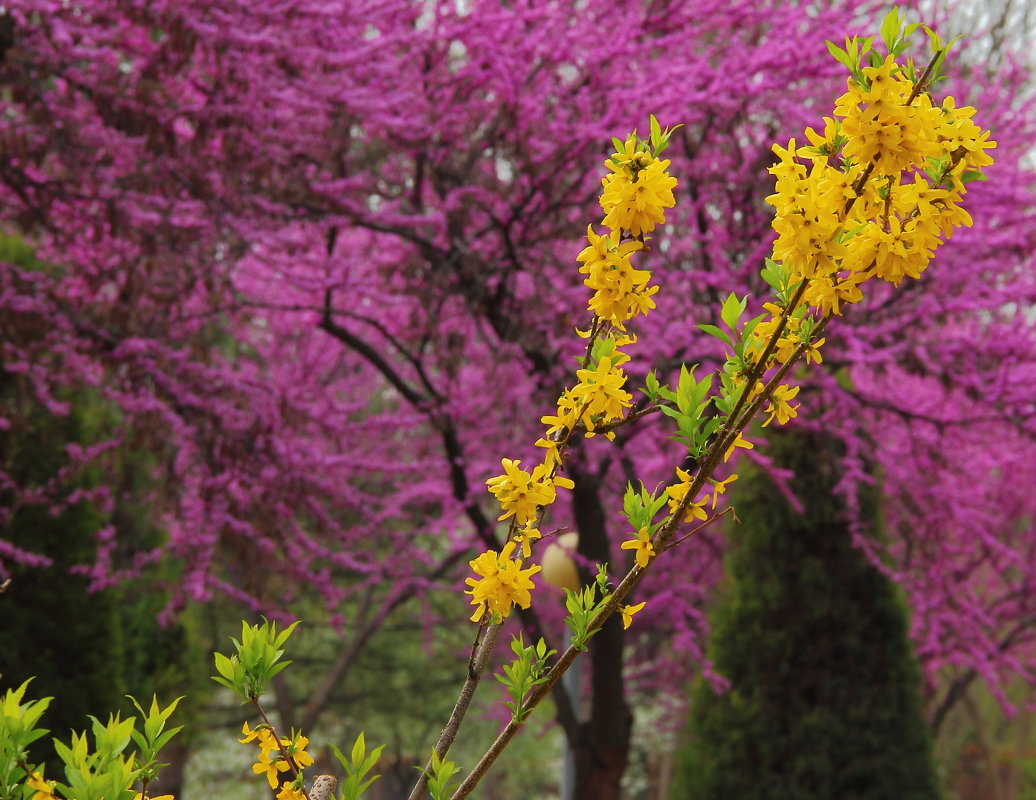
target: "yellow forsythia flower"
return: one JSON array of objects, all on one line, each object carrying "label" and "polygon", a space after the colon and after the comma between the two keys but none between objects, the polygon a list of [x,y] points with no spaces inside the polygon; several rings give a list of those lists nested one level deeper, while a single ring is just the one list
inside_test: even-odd
[{"label": "yellow forsythia flower", "polygon": [[730,483],[735,482],[739,477],[737,473],[733,473],[725,479],[720,481],[709,479],[713,487],[711,510],[714,510],[720,496],[725,493],[726,489]]},{"label": "yellow forsythia flower", "polygon": [[753,449],[755,444],[747,440],[739,433],[734,441],[726,451],[723,459],[725,463],[737,448]]},{"label": "yellow forsythia flower", "polygon": [[670,161],[654,159],[649,153],[636,151],[636,137],[630,136],[626,141],[624,151],[613,155],[606,165],[611,172],[602,179],[603,188],[600,204],[605,213],[604,225],[614,231],[624,230],[635,236],[650,233],[656,225],[665,223],[664,209],[674,207],[675,201],[672,190],[677,184],[677,180],[666,173]]},{"label": "yellow forsythia flower", "polygon": [[296,787],[293,782],[285,782],[276,796],[277,800],[308,800],[304,791]]},{"label": "yellow forsythia flower", "polygon": [[466,583],[472,588],[465,591],[472,596],[471,604],[478,607],[471,617],[472,621],[478,621],[487,611],[504,619],[508,616],[513,605],[528,609],[531,603],[531,590],[535,588],[530,577],[542,568],[538,565],[522,570],[522,561],[511,559],[517,543],[507,542],[499,554],[491,549],[468,563],[479,578],[467,578]]},{"label": "yellow forsythia flower", "polygon": [[[686,496],[694,477],[689,472],[678,468],[677,473],[680,483],[667,487],[666,492],[669,497],[668,506],[670,513],[675,513],[677,509]],[[700,500],[689,503],[685,510],[684,521],[690,522],[696,519],[701,520],[706,520],[708,515],[703,509],[710,499],[707,495]]]},{"label": "yellow forsythia flower", "polygon": [[789,420],[797,415],[798,405],[791,407],[790,402],[798,393],[801,387],[792,388],[785,385],[779,385],[774,391],[768,404],[764,411],[770,415],[761,427],[766,427],[776,417],[780,425],[786,424]]},{"label": "yellow forsythia flower", "polygon": [[265,774],[271,789],[278,788],[280,781],[278,773],[287,771],[290,768],[286,760],[280,758],[272,760],[269,751],[262,751],[259,756],[257,762],[253,765],[252,770],[254,774]]},{"label": "yellow forsythia flower", "polygon": [[622,617],[622,621],[624,629],[628,629],[632,622],[633,615],[637,613],[645,607],[647,601],[634,605],[624,605],[620,610]]},{"label": "yellow forsythia flower", "polygon": [[621,549],[631,549],[636,551],[635,556],[637,564],[642,568],[646,567],[655,553],[648,528],[645,527],[638,530],[636,539],[624,541],[620,546]]},{"label": "yellow forsythia flower", "polygon": [[629,359],[626,355],[617,353],[610,356],[602,357],[595,369],[577,369],[577,377],[580,382],[568,392],[572,398],[582,402],[585,407],[584,420],[588,431],[592,433],[597,425],[622,418],[623,410],[632,404],[632,395],[621,388],[628,378],[617,364]]},{"label": "yellow forsythia flower", "polygon": [[550,479],[548,467],[544,464],[537,465],[531,474],[520,469],[520,461],[504,458],[501,462],[505,473],[486,480],[489,490],[498,499],[504,512],[499,518],[500,521],[513,516],[521,526],[535,519],[538,507],[552,504],[556,498],[556,486],[571,489],[574,485],[570,479],[558,476]]},{"label": "yellow forsythia flower", "polygon": [[28,787],[34,789],[35,793],[31,796],[30,800],[58,800],[53,792],[54,784],[50,782],[45,781],[40,773],[36,772],[32,772],[29,776],[27,782]]}]

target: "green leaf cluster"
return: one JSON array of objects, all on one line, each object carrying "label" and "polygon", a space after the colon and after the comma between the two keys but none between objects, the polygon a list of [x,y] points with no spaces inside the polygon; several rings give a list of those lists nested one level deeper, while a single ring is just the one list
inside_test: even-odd
[{"label": "green leaf cluster", "polygon": [[598,573],[594,582],[578,591],[565,588],[567,615],[565,621],[570,631],[572,645],[581,651],[585,651],[587,643],[597,629],[591,631],[589,627],[592,620],[604,608],[611,596],[611,588],[607,573],[607,565],[598,565]]},{"label": "green leaf cluster", "polygon": [[790,283],[793,272],[791,267],[766,257],[765,265],[760,274],[764,281],[770,286],[777,301],[782,307],[786,307],[801,282]]},{"label": "green leaf cluster", "polygon": [[536,645],[525,646],[521,634],[512,637],[511,648],[516,657],[511,663],[503,666],[503,674],[494,675],[506,688],[511,700],[503,704],[512,712],[512,719],[519,724],[523,722],[532,709],[525,706],[525,701],[532,689],[546,681],[545,674],[548,669],[546,661],[557,652],[547,649],[545,641],[541,638]]},{"label": "green leaf cluster", "polygon": [[243,702],[257,702],[262,695],[269,681],[292,662],[280,660],[284,653],[283,646],[299,622],[293,623],[282,631],[277,631],[276,624],[265,620],[261,625],[249,625],[243,621],[241,640],[231,639],[237,652],[229,657],[219,653],[214,654],[218,676],[212,676],[213,680],[229,688],[243,698]]},{"label": "green leaf cluster", "polygon": [[[668,128],[662,129],[654,115],[650,115],[649,120],[650,134],[648,139],[644,139],[638,136],[635,129],[630,135],[634,139],[636,150],[647,153],[653,157],[657,158],[668,148],[672,134],[683,125],[681,124]],[[613,136],[612,141],[615,151],[621,153],[625,151],[625,142]],[[611,158],[612,163],[618,163],[615,158]]]},{"label": "green leaf cluster", "polygon": [[662,129],[654,115],[649,116],[650,130],[650,150],[653,156],[658,157],[668,148],[671,136],[674,131],[683,126],[679,124],[672,128],[668,128]]},{"label": "green leaf cluster", "polygon": [[[752,367],[745,358],[745,347],[757,325],[766,318],[765,314],[749,319],[742,326],[741,321],[747,307],[747,295],[740,299],[732,292],[726,299],[721,309],[721,319],[728,331],[711,324],[698,324],[699,329],[722,342],[731,349],[721,374],[721,387],[718,396],[713,398],[717,409],[725,416],[729,415],[735,404],[739,388],[744,383],[739,379],[748,373]],[[783,281],[786,292],[791,291],[786,285],[790,277],[790,269],[785,271],[783,265],[770,261],[768,266],[770,279],[779,284]],[[710,434],[720,427],[724,419],[712,420]]]},{"label": "green leaf cluster", "polygon": [[[35,767],[28,763],[28,746],[49,731],[35,727],[53,698],[22,701],[31,679],[26,681],[17,688],[7,690],[0,702],[0,798],[21,798],[22,784]],[[25,789],[25,797],[29,797],[29,790]]]},{"label": "green leaf cluster", "polygon": [[664,491],[657,497],[653,492],[649,492],[642,482],[639,492],[633,489],[632,483],[628,483],[623,500],[623,512],[633,529],[637,531],[645,527],[653,535],[657,526],[652,520],[667,502],[667,496]]},{"label": "green leaf cluster", "polygon": [[[926,167],[922,170],[933,187],[953,189],[953,179],[948,175],[951,162],[950,156],[944,155],[937,157],[928,157]],[[980,180],[987,180],[984,172],[979,169],[972,169],[964,172],[960,177],[960,182],[964,184]]]},{"label": "green leaf cluster", "polygon": [[590,369],[596,369],[600,363],[601,359],[607,357],[611,358],[614,354],[617,346],[617,342],[615,336],[599,336],[594,341],[588,358],[581,356],[575,357],[581,367],[586,368],[588,364]]},{"label": "green leaf cluster", "polygon": [[880,28],[880,34],[885,45],[887,53],[898,57],[908,46],[907,38],[919,28],[923,28],[931,34],[935,35],[930,29],[920,23],[915,23],[905,26],[898,7],[894,6],[884,18]]},{"label": "green leaf cluster", "polygon": [[714,375],[710,374],[699,380],[694,376],[696,365],[689,370],[682,364],[676,392],[666,389],[659,389],[660,395],[675,406],[668,405],[660,407],[663,413],[676,421],[677,433],[669,438],[684,443],[693,457],[698,458],[707,450],[709,437],[720,427],[721,421],[718,417],[706,418],[705,413],[713,398],[709,395]]},{"label": "green leaf cluster", "polygon": [[863,73],[861,61],[863,55],[870,51],[874,36],[863,39],[859,37],[846,37],[844,50],[830,41],[826,42],[829,53],[849,70],[855,82],[865,88],[869,88],[869,82]]},{"label": "green leaf cluster", "polygon": [[331,743],[330,747],[337,760],[342,764],[346,774],[341,783],[340,800],[358,800],[366,790],[380,775],[366,776],[374,767],[379,759],[384,746],[379,746],[367,754],[364,733],[360,732],[351,749],[350,755],[346,757],[337,746]]},{"label": "green leaf cluster", "polygon": [[[887,54],[898,58],[908,47],[910,36],[919,29],[928,36],[935,60],[926,85],[932,85],[943,77],[940,73],[948,51],[962,37],[958,36],[945,44],[939,35],[928,26],[922,23],[905,24],[905,19],[895,5],[884,17],[880,27],[880,34]],[[862,72],[863,66],[878,67],[884,62],[884,57],[871,47],[875,37],[846,37],[844,50],[828,40],[826,44],[829,52],[835,59],[849,70],[855,82],[866,90],[870,88],[870,82]],[[915,83],[920,77],[912,60],[907,62],[906,73]]]},{"label": "green leaf cluster", "polygon": [[[69,745],[54,739],[54,751],[64,766],[64,783],[57,781],[55,786],[64,796],[78,800],[131,800],[136,782],[151,783],[164,765],[157,763],[158,752],[180,731],[180,727],[166,729],[166,724],[182,697],[163,709],[154,698],[149,712],[145,713],[135,699],[130,698],[143,717],[143,730],[137,730],[137,718],[132,716],[122,719],[119,714],[110,715],[107,723],[103,724],[95,717],[89,716],[93,746],[91,750],[87,732],[72,732]],[[36,791],[25,784],[33,772],[42,775],[42,768],[29,764],[28,746],[48,732],[35,726],[53,698],[24,702],[24,696],[30,681],[25,681],[20,687],[7,691],[0,702],[0,800],[28,800]],[[126,750],[132,741],[139,751]]]},{"label": "green leaf cluster", "polygon": [[428,790],[433,800],[446,800],[451,797],[460,782],[452,780],[454,775],[460,771],[460,767],[453,762],[439,757],[434,751],[431,758],[432,768],[428,776]]},{"label": "green leaf cluster", "polygon": [[156,778],[159,770],[168,764],[158,764],[157,759],[159,751],[181,730],[182,726],[166,729],[166,724],[182,698],[178,698],[165,708],[161,708],[154,696],[149,711],[145,712],[137,700],[131,696],[128,696],[140,714],[143,720],[143,731],[132,729],[131,736],[139,750],[138,757],[141,782],[149,783]]},{"label": "green leaf cluster", "polygon": [[661,389],[666,388],[659,381],[653,369],[647,373],[645,380],[645,386],[639,390],[653,403],[658,402]]},{"label": "green leaf cluster", "polygon": [[55,747],[58,756],[64,764],[65,779],[67,783],[58,782],[57,787],[64,796],[78,800],[132,800],[135,794],[133,786],[139,775],[134,754],[125,752],[133,736],[136,720],[133,716],[124,720],[118,714],[110,716],[107,724],[103,724],[95,717],[90,717],[94,746],[91,752],[86,732],[73,732],[69,746],[56,740]]}]

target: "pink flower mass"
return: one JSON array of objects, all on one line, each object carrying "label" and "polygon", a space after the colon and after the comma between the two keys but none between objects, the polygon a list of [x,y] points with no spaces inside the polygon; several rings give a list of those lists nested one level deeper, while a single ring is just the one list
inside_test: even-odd
[{"label": "pink flower mass", "polygon": [[[137,576],[161,557],[179,565],[173,605],[223,592],[257,610],[285,611],[302,592],[317,591],[332,614],[351,597],[373,594],[384,616],[406,599],[443,583],[458,586],[457,619],[463,615],[462,566],[480,550],[499,547],[498,511],[484,485],[505,458],[527,459],[581,346],[572,329],[587,325],[587,295],[575,260],[586,225],[601,218],[596,199],[611,137],[647,128],[649,112],[678,129],[669,152],[678,200],[640,263],[655,274],[657,311],[630,326],[641,337],[628,368],[637,386],[651,367],[667,380],[682,362],[716,366],[721,353],[694,325],[715,322],[727,292],[764,294],[759,272],[770,245],[771,144],[820,125],[846,77],[823,43],[871,29],[864,2],[632,2],[297,0],[108,2],[19,0],[0,17],[0,210],[7,232],[24,237],[48,269],[0,265],[0,363],[4,377],[52,415],[66,414],[75,395],[90,389],[115,411],[105,439],[68,448],[68,466],[45,485],[26,486],[0,471],[7,518],[18,505],[75,503],[69,479],[88,463],[103,469],[112,450],[129,446],[154,455],[153,508],[169,535],[156,551],[132,552],[115,526],[98,529],[96,563],[84,565],[97,586]],[[1027,71],[1007,57],[994,75],[968,63],[964,44],[960,62],[934,91],[973,105],[999,144],[987,182],[971,184],[966,205],[975,225],[956,234],[916,285],[878,291],[829,327],[823,365],[802,388],[799,425],[819,426],[846,450],[843,489],[852,509],[860,487],[878,480],[885,498],[880,536],[858,527],[859,544],[907,593],[917,648],[930,681],[946,667],[1001,686],[1036,669],[1036,404],[1034,115]],[[651,486],[670,475],[681,454],[655,419],[608,442],[599,437],[574,447],[568,469],[577,487],[547,526],[579,529],[584,557],[624,564],[621,491],[632,473]],[[635,596],[650,601],[626,637],[670,689],[701,667],[706,626],[703,605],[721,570],[722,534],[712,531],[665,554]],[[0,542],[0,566],[46,563],[46,555]],[[24,406],[0,410],[4,436],[26,424]],[[111,508],[102,486],[90,500]]]}]

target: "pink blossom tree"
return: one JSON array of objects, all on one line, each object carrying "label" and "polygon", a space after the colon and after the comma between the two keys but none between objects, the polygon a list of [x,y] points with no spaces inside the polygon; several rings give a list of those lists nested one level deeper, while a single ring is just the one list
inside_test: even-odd
[{"label": "pink blossom tree", "polygon": [[[138,576],[161,557],[181,565],[172,608],[222,592],[255,610],[287,611],[304,592],[323,597],[331,623],[345,628],[341,657],[299,714],[308,729],[355,654],[393,611],[435,586],[458,581],[475,547],[498,547],[499,526],[483,481],[536,435],[579,348],[571,328],[585,323],[585,291],[573,261],[594,206],[606,143],[656,114],[664,124],[683,124],[669,152],[680,183],[677,210],[645,261],[662,287],[656,312],[638,330],[642,360],[662,372],[721,357],[694,329],[729,291],[760,291],[759,268],[769,249],[770,144],[812,125],[843,79],[822,43],[856,29],[867,4],[771,2],[428,2],[151,2],[20,0],[0,20],[5,113],[0,118],[0,207],[8,229],[26,237],[51,269],[0,271],[0,364],[28,401],[65,414],[70,393],[89,387],[119,411],[110,438],[68,451],[68,467],[45,486],[21,486],[0,472],[6,515],[23,503],[74,503],[63,479],[122,446],[151,449],[159,459],[154,505],[169,533],[160,549],[133,552],[113,525],[99,530],[96,562],[83,566],[97,586]],[[1024,160],[1036,119],[1023,95],[1024,69],[1007,60],[994,77],[974,71],[951,88],[978,108],[1000,144],[989,178],[968,196],[975,225],[944,248],[918,288],[878,297],[831,330],[823,374],[802,393],[810,419],[847,445],[844,493],[877,478],[887,494],[888,542],[858,539],[909,594],[919,650],[930,678],[951,667],[959,680],[1033,677],[1035,498],[1023,478],[1036,459],[1033,226],[1033,173]],[[615,797],[630,745],[630,691],[651,692],[678,684],[702,664],[703,602],[718,573],[722,539],[712,534],[687,542],[637,590],[651,600],[635,640],[612,622],[592,642],[589,718],[581,721],[563,690],[556,693],[559,722],[575,748],[585,797]],[[584,442],[572,452],[572,507],[555,524],[578,531],[581,563],[621,561],[620,489],[634,474],[650,485],[666,475],[677,455],[655,420],[617,438]],[[47,563],[47,555],[0,542],[0,566]],[[653,665],[629,679],[624,648]],[[338,609],[364,596],[364,615],[344,619]],[[15,431],[24,419],[12,404],[0,424]],[[550,632],[552,621],[525,616],[524,625]],[[118,499],[101,489],[91,498],[106,508]]]}]

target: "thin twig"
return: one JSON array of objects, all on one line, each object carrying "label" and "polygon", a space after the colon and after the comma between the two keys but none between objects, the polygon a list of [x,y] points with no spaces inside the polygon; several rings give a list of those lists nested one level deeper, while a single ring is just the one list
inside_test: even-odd
[{"label": "thin twig", "polygon": [[[478,646],[470,659],[468,673],[453,711],[434,748],[435,759],[443,759],[455,739],[461,723],[466,713],[478,684],[485,669],[488,659],[501,627],[500,623],[488,625]],[[426,791],[429,777],[432,773],[434,759],[429,759],[419,778],[409,796],[408,800],[420,800]]]}]

